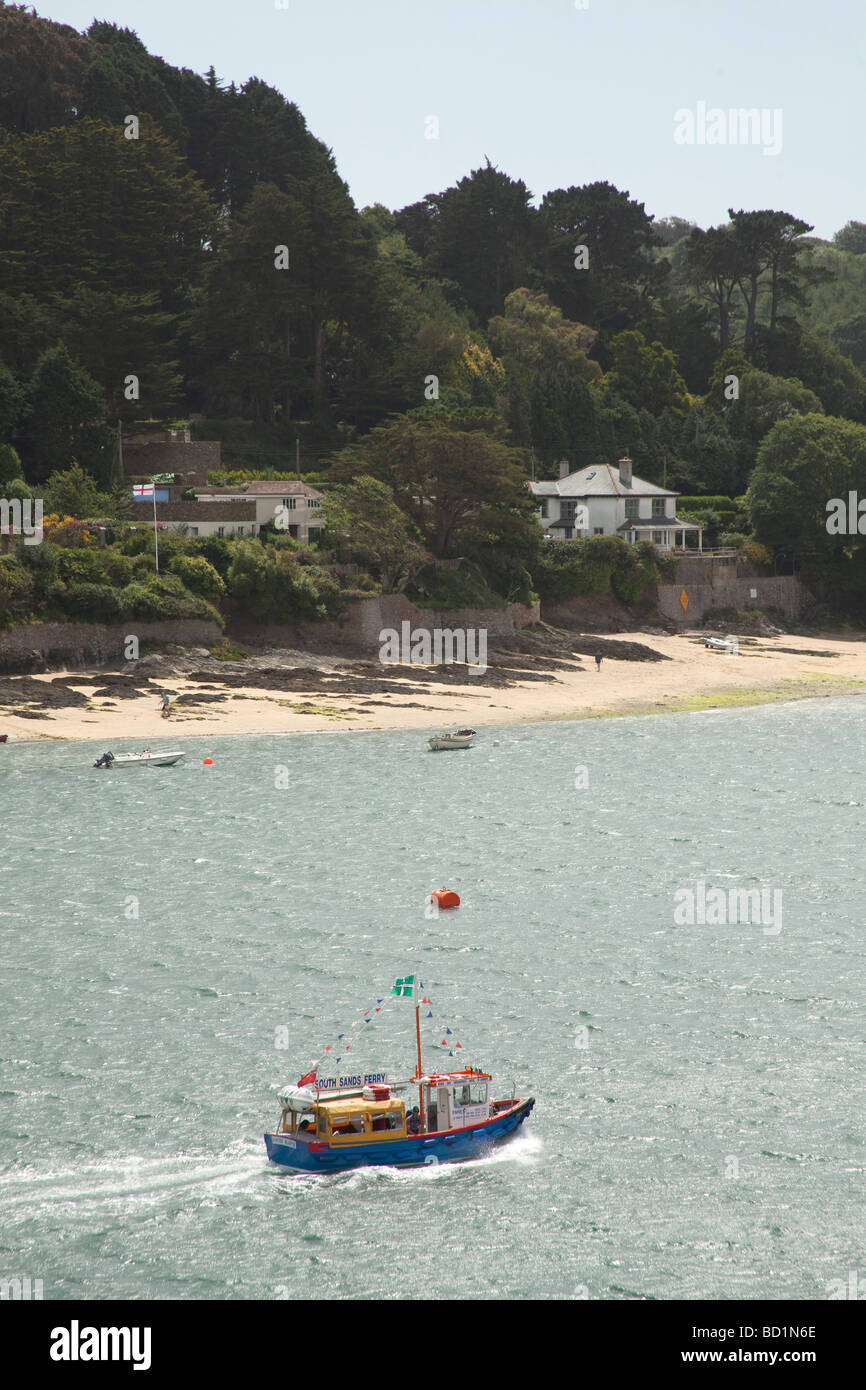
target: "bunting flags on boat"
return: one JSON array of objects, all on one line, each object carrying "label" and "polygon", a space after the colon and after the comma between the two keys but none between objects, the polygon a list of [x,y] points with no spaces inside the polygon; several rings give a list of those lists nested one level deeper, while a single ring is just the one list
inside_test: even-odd
[{"label": "bunting flags on boat", "polygon": [[367,1025],[375,1021],[376,1016],[380,1014],[388,999],[379,997],[374,1004],[367,1008],[350,1030],[339,1034],[335,1041],[326,1045],[321,1056],[312,1062],[309,1070],[297,1085],[311,1084],[317,1080],[319,1063],[325,1060],[339,1072],[342,1059],[349,1054]]},{"label": "bunting flags on boat", "polygon": [[[424,994],[420,1002],[429,1007],[423,1017],[425,1023],[429,1024],[427,1031],[433,1034],[432,1041],[426,1044],[442,1050],[450,1057],[455,1057],[458,1051],[466,1051],[464,1046],[450,1026],[448,1022],[439,1012],[432,999]],[[460,1062],[468,1060],[457,1058]],[[423,992],[423,983],[419,986]]]},{"label": "bunting flags on boat", "polygon": [[[325,1061],[327,1074],[339,1076],[343,1059],[350,1055],[355,1062],[358,1041],[370,1023],[374,1022],[392,998],[417,998],[419,1003],[426,1006],[421,1016],[425,1025],[424,1032],[427,1036],[422,1046],[435,1048],[462,1065],[467,1063],[471,1054],[459,1039],[456,1031],[441,1014],[433,999],[426,994],[424,984],[415,973],[396,979],[388,997],[380,998],[364,1012],[347,1032],[340,1033],[333,1042],[326,1045],[320,1057],[310,1063],[309,1069],[299,1081],[299,1085],[315,1084],[319,1080],[318,1071],[320,1062]],[[367,1044],[361,1043],[362,1056]]]}]

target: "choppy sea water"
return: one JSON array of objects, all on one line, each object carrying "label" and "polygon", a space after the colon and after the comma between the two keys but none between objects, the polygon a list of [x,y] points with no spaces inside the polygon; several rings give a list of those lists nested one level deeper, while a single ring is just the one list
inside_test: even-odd
[{"label": "choppy sea water", "polygon": [[[471,751],[430,754],[419,732],[186,740],[187,764],[168,770],[92,771],[100,745],[10,745],[0,748],[0,946],[0,1278],[30,1275],[49,1299],[476,1298],[816,1298],[866,1264],[861,1221],[864,1178],[864,837],[866,701],[843,699],[739,710],[484,730]],[[292,1177],[267,1164],[261,1134],[277,1120],[276,1093],[407,972],[415,971],[459,1039],[470,1061],[494,1071],[497,1094],[533,1093],[537,1107],[517,1140],[470,1164],[397,1172],[370,1169],[322,1178]],[[683,921],[685,894],[699,885],[782,893],[778,921]],[[390,998],[377,1039],[364,1036],[369,1063],[412,1064],[413,1008]],[[463,906],[430,919],[424,901],[433,886],[456,887]]]}]

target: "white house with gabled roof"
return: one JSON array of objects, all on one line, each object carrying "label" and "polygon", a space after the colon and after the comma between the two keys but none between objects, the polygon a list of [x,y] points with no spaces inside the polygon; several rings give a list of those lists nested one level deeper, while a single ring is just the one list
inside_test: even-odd
[{"label": "white house with gabled roof", "polygon": [[648,540],[661,550],[675,549],[678,536],[684,550],[686,531],[697,532],[700,547],[703,529],[694,523],[681,520],[675,514],[677,492],[656,486],[633,475],[631,458],[623,457],[616,466],[598,463],[569,474],[567,462],[560,464],[560,479],[551,481],[532,481],[528,485],[539,506],[539,517],[547,537],[561,539],[584,538],[595,534],[618,535],[630,542]]},{"label": "white house with gabled roof", "polygon": [[305,544],[316,542],[325,523],[321,505],[324,493],[299,480],[283,481],[256,480],[230,486],[196,486],[195,491],[198,502],[209,505],[232,503],[252,503],[255,507],[255,522],[254,535],[264,524],[273,523],[280,530]]}]

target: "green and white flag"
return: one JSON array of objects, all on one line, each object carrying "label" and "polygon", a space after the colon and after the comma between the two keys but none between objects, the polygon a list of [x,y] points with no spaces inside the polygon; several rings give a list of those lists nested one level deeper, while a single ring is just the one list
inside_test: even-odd
[{"label": "green and white flag", "polygon": [[413,996],[415,978],[414,974],[407,977],[397,979],[392,989],[392,994],[400,997]]}]

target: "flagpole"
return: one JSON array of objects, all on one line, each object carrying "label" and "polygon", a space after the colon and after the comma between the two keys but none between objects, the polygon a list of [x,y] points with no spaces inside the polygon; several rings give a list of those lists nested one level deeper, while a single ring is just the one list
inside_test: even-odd
[{"label": "flagpole", "polygon": [[[426,1132],[426,1117],[424,1112],[423,1097],[423,1088],[420,1082],[420,1079],[423,1074],[422,1067],[420,1029],[420,1004],[417,999],[416,993],[416,1028],[417,1050],[417,1075],[419,1079],[419,1111],[421,1116],[421,1124],[422,1132]],[[417,992],[417,982],[415,988]]]},{"label": "flagpole", "polygon": [[158,546],[157,523],[156,500],[156,479],[152,477],[153,494],[154,530],[155,554],[155,565],[156,573],[159,574],[159,561]]}]

